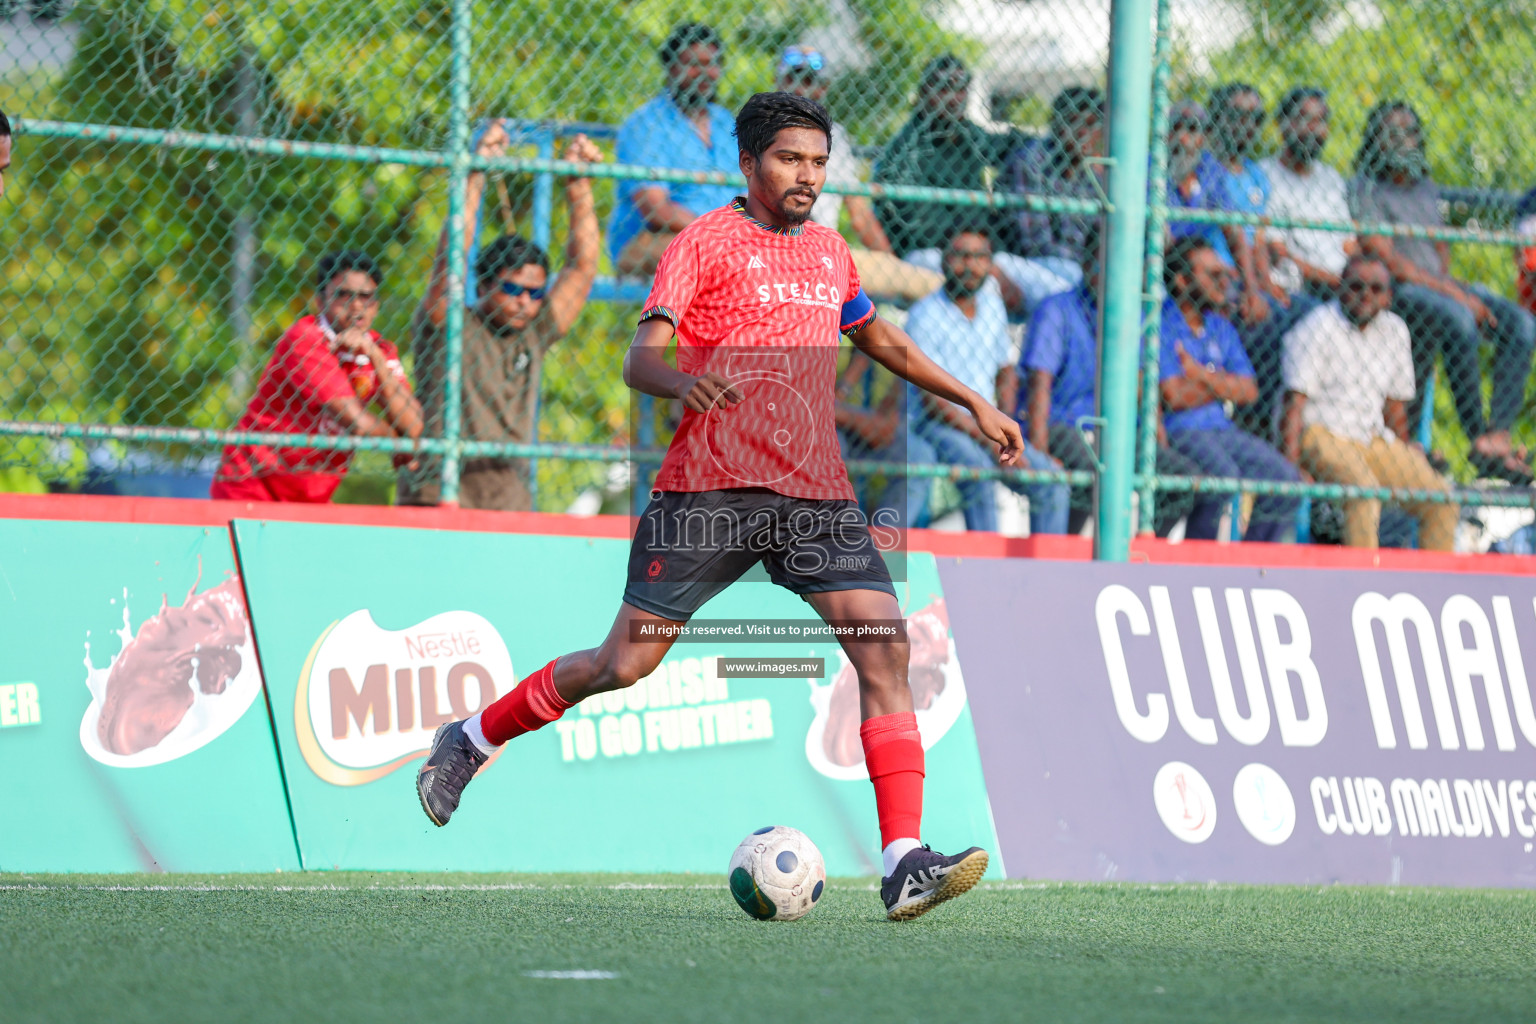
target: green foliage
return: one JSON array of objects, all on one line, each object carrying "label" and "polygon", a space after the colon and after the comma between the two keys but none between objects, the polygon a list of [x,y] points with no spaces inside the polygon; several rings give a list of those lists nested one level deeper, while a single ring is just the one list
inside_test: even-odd
[{"label": "green foliage", "polygon": [[[446,211],[445,171],[22,137],[0,228],[0,353],[0,414],[7,418],[226,428],[234,425],[276,338],[309,305],[314,262],[326,249],[361,248],[373,252],[387,273],[377,327],[408,352],[410,316],[424,286]],[[413,0],[364,0],[345,6],[325,0],[94,0],[72,15],[80,30],[74,58],[57,82],[28,77],[0,84],[4,109],[25,117],[339,143],[437,149],[448,140],[451,5]],[[533,0],[515,4],[474,0],[471,33],[472,114],[617,123],[664,84],[656,49],[676,22],[712,22],[726,40],[727,60],[719,100],[732,108],[770,84],[778,53],[828,16],[813,0],[775,0],[723,11],[700,0]],[[547,364],[540,423],[543,440],[623,444],[628,400],[616,368],[633,328],[634,310],[592,303]],[[921,64],[942,50],[967,51],[924,16],[920,0],[853,4],[869,66],[839,78],[832,105],[858,139],[883,139],[901,122]],[[540,507],[560,508],[606,473],[603,465],[542,461]],[[505,209],[489,212],[487,231],[530,227],[532,180],[509,178]],[[63,476],[65,447],[0,442],[0,454],[47,477]],[[358,458],[356,472],[379,480],[348,488],[342,497],[375,500],[390,487],[388,459]],[[612,185],[598,185],[599,217],[607,223]],[[564,212],[556,202],[555,259],[565,236]],[[248,322],[235,307],[239,289],[249,288]],[[234,269],[243,254],[251,257],[248,276]]]}]

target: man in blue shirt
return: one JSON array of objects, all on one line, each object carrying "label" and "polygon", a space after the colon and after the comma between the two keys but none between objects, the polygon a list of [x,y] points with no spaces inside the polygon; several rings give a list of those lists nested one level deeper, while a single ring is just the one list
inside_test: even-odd
[{"label": "man in blue shirt", "polygon": [[[1230,269],[1204,238],[1191,237],[1177,241],[1167,253],[1164,273],[1168,296],[1161,315],[1160,389],[1169,444],[1211,476],[1299,482],[1298,470],[1271,446],[1234,426],[1223,404],[1248,405],[1258,397],[1253,368],[1232,323],[1219,314],[1225,308]],[[1244,539],[1252,541],[1280,541],[1294,524],[1297,498],[1266,495],[1257,498]],[[1190,539],[1215,539],[1229,495],[1212,495],[1198,499],[1185,532]]]},{"label": "man in blue shirt", "polygon": [[[911,306],[905,330],[929,357],[983,396],[996,395],[999,408],[1008,409],[1016,404],[1017,381],[1012,364],[1005,306],[997,290],[983,287],[992,273],[992,248],[987,234],[963,225],[951,235],[944,249],[944,287]],[[940,463],[977,468],[997,466],[991,446],[960,407],[909,387],[907,457],[912,464]],[[1062,534],[1067,529],[1069,490],[1065,484],[1022,484],[1004,481],[1009,488],[1029,498],[1031,533]],[[962,500],[968,530],[997,530],[996,494],[992,480],[957,481]],[[909,477],[907,484],[907,526],[922,525],[933,478]],[[1023,451],[1028,468],[1049,471],[1061,468],[1054,459],[1026,443]]]},{"label": "man in blue shirt", "polygon": [[[1227,262],[1238,270],[1242,282],[1239,331],[1254,368],[1259,397],[1238,415],[1243,428],[1265,438],[1273,438],[1281,386],[1280,361],[1284,334],[1319,303],[1308,294],[1291,295],[1273,278],[1268,244],[1263,229],[1228,224],[1224,229],[1230,248]],[[1204,159],[1210,183],[1221,192],[1221,208],[1234,212],[1261,216],[1267,214],[1272,187],[1268,174],[1253,158],[1267,115],[1261,94],[1251,84],[1230,82],[1215,89],[1210,100],[1210,148]]]},{"label": "man in blue shirt", "polygon": [[[1070,470],[1094,471],[1097,463],[1090,436],[1078,427],[1083,418],[1095,416],[1099,319],[1098,304],[1101,229],[1098,220],[1091,220],[1083,238],[1082,283],[1073,290],[1044,299],[1031,318],[1016,373],[1025,384],[1027,392],[1014,411],[1028,442]],[[1177,522],[1190,514],[1194,497],[1193,492],[1164,492],[1157,497],[1154,525],[1155,534],[1165,538]],[[1201,472],[1192,462],[1160,443],[1157,451],[1156,469],[1160,474],[1194,476]],[[1093,509],[1092,495],[1074,490],[1067,532],[1080,533]]]},{"label": "man in blue shirt", "polygon": [[[615,159],[621,163],[738,174],[738,146],[733,134],[735,116],[713,101],[722,68],[723,43],[712,26],[686,22],[675,27],[658,52],[667,77],[667,90],[627,118],[618,132]],[[665,248],[681,229],[701,214],[729,204],[739,189],[735,186],[626,180],[619,183],[608,238],[611,256],[619,275],[650,276]]]}]

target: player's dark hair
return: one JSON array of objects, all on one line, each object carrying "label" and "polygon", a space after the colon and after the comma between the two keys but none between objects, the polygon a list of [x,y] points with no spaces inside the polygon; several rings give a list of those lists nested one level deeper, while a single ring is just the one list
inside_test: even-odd
[{"label": "player's dark hair", "polygon": [[943,252],[947,253],[953,251],[956,239],[963,234],[976,235],[986,239],[989,245],[995,249],[996,244],[988,225],[983,220],[976,218],[962,218],[953,223],[946,235]]},{"label": "player's dark hair", "polygon": [[970,72],[962,59],[951,53],[945,53],[930,60],[922,69],[919,85],[919,92],[927,92],[944,80],[961,77],[969,84]]},{"label": "player's dark hair", "polygon": [[1427,146],[1422,119],[1410,104],[1404,101],[1392,100],[1377,104],[1369,113],[1361,138],[1360,147],[1355,158],[1354,169],[1358,175],[1374,179],[1382,177],[1387,171],[1384,141],[1387,120],[1394,114],[1405,113],[1412,117],[1418,130],[1421,154]]},{"label": "player's dark hair", "polygon": [[663,67],[669,67],[682,51],[692,46],[701,44],[712,46],[723,55],[724,45],[718,32],[711,25],[695,22],[685,22],[676,26],[658,50],[658,56]]},{"label": "player's dark hair", "polygon": [[1260,97],[1262,103],[1262,95],[1256,87],[1246,82],[1230,82],[1217,87],[1211,94],[1207,107],[1213,120],[1225,117],[1229,111],[1230,101],[1237,96],[1251,94]]},{"label": "player's dark hair", "polygon": [[1349,256],[1341,276],[1352,268],[1372,263],[1380,265],[1387,271],[1389,282],[1395,283],[1395,278],[1385,258],[1374,252],[1367,250],[1363,250]]},{"label": "player's dark hair", "polygon": [[383,275],[376,261],[370,255],[358,250],[345,250],[327,254],[320,259],[317,270],[316,283],[318,289],[323,290],[339,275],[349,271],[357,271],[367,274],[377,287],[383,285]]},{"label": "player's dark hair", "polygon": [[0,137],[10,137],[12,134],[12,128],[9,120],[3,112],[0,112]]},{"label": "player's dark hair", "polygon": [[744,104],[736,119],[734,132],[740,151],[759,159],[769,148],[780,131],[790,128],[803,128],[822,132],[826,135],[829,152],[832,144],[832,121],[826,108],[818,102],[786,92],[756,93]]},{"label": "player's dark hair", "polygon": [[1326,91],[1321,88],[1313,86],[1300,86],[1288,90],[1279,101],[1276,112],[1276,118],[1288,118],[1297,113],[1307,100],[1317,100],[1323,104],[1326,118],[1331,112]]},{"label": "player's dark hair", "polygon": [[474,268],[477,282],[482,288],[495,280],[504,270],[515,271],[526,265],[536,265],[547,272],[549,268],[548,256],[543,248],[532,242],[516,235],[506,235],[495,240],[480,252]]},{"label": "player's dark hair", "polygon": [[1105,112],[1105,96],[1098,88],[1083,86],[1070,86],[1059,91],[1053,99],[1051,107],[1051,128],[1058,134],[1066,129],[1074,120],[1086,114],[1102,120]]},{"label": "player's dark hair", "polygon": [[1165,289],[1170,294],[1176,294],[1174,283],[1178,277],[1193,278],[1193,265],[1195,254],[1205,250],[1213,250],[1209,239],[1196,235],[1178,239],[1165,253],[1164,281]]}]

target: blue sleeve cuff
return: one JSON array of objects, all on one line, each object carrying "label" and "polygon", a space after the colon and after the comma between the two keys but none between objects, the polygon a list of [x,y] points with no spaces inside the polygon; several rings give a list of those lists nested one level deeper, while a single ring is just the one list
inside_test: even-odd
[{"label": "blue sleeve cuff", "polygon": [[875,307],[862,288],[857,294],[843,304],[840,317],[840,329],[843,334],[850,336],[868,325],[875,317]]}]

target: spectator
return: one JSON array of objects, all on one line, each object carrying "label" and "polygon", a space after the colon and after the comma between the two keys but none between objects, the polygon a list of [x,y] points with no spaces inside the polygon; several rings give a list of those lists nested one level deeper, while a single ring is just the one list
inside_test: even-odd
[{"label": "spectator", "polygon": [[10,122],[4,113],[0,111],[0,196],[4,195],[4,179],[5,173],[11,165],[12,141],[12,130]]},{"label": "spectator", "polygon": [[[1006,176],[1016,191],[1048,195],[1053,197],[1100,200],[1105,193],[1104,166],[1094,162],[1104,157],[1104,96],[1098,89],[1073,85],[1060,91],[1052,101],[1049,135],[1042,139],[1031,139],[1014,154]],[[1047,213],[1024,210],[1018,214],[1018,253],[1033,260],[1070,285],[1067,290],[1081,282],[1085,237],[1096,220],[1092,215]]]},{"label": "spectator", "polygon": [[[1345,485],[1446,491],[1446,482],[1433,470],[1420,447],[1410,441],[1410,423],[1405,404],[1415,396],[1415,380],[1407,324],[1392,311],[1392,281],[1386,263],[1373,253],[1353,256],[1343,269],[1339,299],[1315,310],[1287,334],[1284,359],[1285,403],[1283,442],[1286,457],[1310,478]],[[1405,507],[1420,523],[1420,547],[1430,550],[1453,551],[1458,511],[1454,503],[1408,502]],[[1344,543],[1350,547],[1377,548],[1382,503],[1375,498],[1345,501]]]},{"label": "spectator", "polygon": [[[1241,338],[1255,372],[1258,397],[1238,414],[1241,426],[1260,437],[1273,438],[1280,388],[1280,354],[1285,331],[1318,304],[1313,297],[1302,292],[1293,297],[1272,276],[1265,230],[1228,224],[1222,234],[1243,285],[1237,299],[1241,313],[1239,326]],[[1249,84],[1231,83],[1214,90],[1209,104],[1212,124],[1209,180],[1222,192],[1220,207],[1229,211],[1258,216],[1267,215],[1271,188],[1268,176],[1252,156],[1258,142],[1266,115],[1261,95]]]},{"label": "spectator", "polygon": [[[1343,175],[1320,159],[1331,135],[1331,113],[1326,94],[1320,88],[1297,87],[1283,95],[1275,118],[1282,140],[1281,152],[1258,163],[1271,184],[1267,212],[1271,219],[1348,221],[1352,219]],[[1340,276],[1352,251],[1358,251],[1358,244],[1350,233],[1281,226],[1267,229],[1274,279],[1293,294],[1305,290],[1324,298],[1332,298],[1339,287]]]},{"label": "spectator", "polygon": [[[1078,425],[1084,418],[1096,416],[1097,359],[1098,353],[1101,231],[1097,219],[1090,221],[1083,242],[1082,283],[1070,291],[1047,298],[1032,315],[1016,372],[1028,388],[1015,413],[1031,445],[1048,453],[1069,471],[1095,471],[1098,462],[1091,440]],[[1187,517],[1194,504],[1194,492],[1164,492],[1158,496],[1153,527],[1157,536],[1166,537],[1178,521]],[[1160,437],[1156,458],[1156,472],[1165,475],[1196,476],[1200,468],[1165,445]],[[1080,533],[1093,509],[1087,493],[1074,490],[1067,532]]]},{"label": "spectator", "polygon": [[[1011,357],[1006,312],[999,294],[983,287],[992,271],[991,245],[985,233],[962,225],[949,239],[944,252],[944,288],[912,305],[905,329],[922,350],[955,377],[985,396],[996,395],[999,408],[1015,408],[1017,384]],[[945,463],[975,468],[989,468],[997,465],[987,441],[960,407],[908,389],[908,398],[912,411],[906,444],[908,459],[914,463]],[[1006,486],[1029,498],[1031,533],[1058,534],[1066,532],[1070,491],[1065,484],[1021,484],[1009,481]],[[996,531],[996,494],[992,480],[959,481],[967,529]],[[907,483],[908,525],[921,525],[932,483],[929,477],[911,477]],[[1030,469],[1059,470],[1058,462],[1026,443],[1023,453]]]},{"label": "spectator", "polygon": [[[905,416],[902,400],[905,393],[903,384],[887,372],[877,376],[888,386],[872,409],[869,404],[852,401],[854,392],[869,379],[875,365],[869,357],[855,348],[851,352],[849,363],[838,378],[834,414],[843,460],[864,459],[885,462],[907,462],[903,425]],[[905,477],[888,478],[878,498],[871,499],[869,477],[853,477],[853,483],[868,516],[872,516],[879,508],[889,508],[899,522],[906,509],[905,489],[907,482]]]},{"label": "spectator", "polygon": [[[847,209],[851,228],[863,246],[849,246],[863,287],[872,297],[897,299],[909,303],[935,291],[943,281],[938,272],[917,268],[895,256],[890,242],[867,197],[825,191],[819,196],[812,210],[810,219],[837,232],[841,210]],[[777,89],[825,104],[828,83],[826,61],[819,51],[793,45],[784,51],[777,69]],[[834,122],[832,148],[826,164],[828,186],[860,185],[856,161],[851,148],[851,137],[843,125]]]},{"label": "spectator", "polygon": [[[1222,404],[1247,405],[1258,397],[1253,370],[1235,328],[1220,312],[1225,308],[1230,269],[1204,238],[1185,238],[1174,244],[1167,256],[1164,274],[1169,297],[1162,308],[1160,389],[1169,444],[1209,476],[1297,482],[1300,474],[1278,451],[1252,435],[1236,428]],[[1280,541],[1293,524],[1297,498],[1263,494],[1256,499],[1244,540]],[[1230,503],[1228,495],[1214,495],[1197,500],[1185,533],[1190,539],[1216,539],[1222,510]]]},{"label": "spectator", "polygon": [[[343,251],[322,257],[317,271],[317,314],[301,318],[281,336],[236,429],[277,433],[419,439],[423,430],[421,407],[411,391],[395,346],[370,328],[378,310],[383,277],[374,259],[359,251]],[[233,445],[226,447],[209,494],[215,500],[328,502],[348,471],[352,451],[305,448],[275,448],[264,445]],[[379,409],[379,416],[369,411],[370,404]]]},{"label": "spectator", "polygon": [[[1536,245],[1525,245],[1517,248],[1515,256],[1518,275],[1518,293],[1520,304],[1528,311],[1536,315]],[[1532,188],[1521,197],[1516,206],[1514,231],[1526,237],[1536,236],[1536,188]]]},{"label": "spectator", "polygon": [[[1536,343],[1536,320],[1514,303],[1481,286],[1461,283],[1449,275],[1449,245],[1442,241],[1405,237],[1365,236],[1361,247],[1383,259],[1395,281],[1393,309],[1406,321],[1411,337],[1417,391],[1408,409],[1410,422],[1419,423],[1425,387],[1437,354],[1442,355],[1461,424],[1472,445],[1468,460],[1479,473],[1526,485],[1533,483],[1529,454],[1513,447],[1509,431],[1521,409]],[[1350,207],[1356,221],[1441,227],[1440,192],[1430,175],[1424,151],[1421,120],[1406,102],[1386,102],[1373,109],[1368,118],[1350,185]],[[1484,337],[1494,342],[1495,352],[1490,409],[1485,418],[1478,348]]]},{"label": "spectator", "polygon": [[[1178,101],[1171,106],[1169,117],[1167,198],[1170,208],[1221,211],[1226,209],[1224,192],[1210,176],[1218,169],[1206,152],[1209,118],[1205,106],[1193,101]],[[1189,237],[1202,237],[1230,265],[1230,251],[1223,226],[1192,221],[1169,220],[1167,230],[1169,238],[1174,241]]]},{"label": "spectator", "polygon": [[[601,242],[589,179],[575,176],[565,183],[570,225],[565,267],[550,285],[548,259],[543,249],[517,236],[503,236],[479,251],[473,270],[478,299],[464,314],[462,340],[462,432],[468,440],[528,443],[538,441],[536,417],[543,360],[549,349],[570,329],[584,305],[596,273]],[[447,227],[439,241],[430,284],[415,318],[415,368],[433,436],[441,436],[445,419],[446,356],[447,274]],[[462,461],[459,507],[480,509],[529,510],[533,506],[527,459],[474,457]],[[399,504],[434,505],[441,501],[441,459],[422,457],[416,467],[400,474]],[[469,176],[464,205],[466,223],[475,224],[484,193],[485,175],[478,171]],[[483,157],[502,156],[509,138],[500,122],[494,122],[482,138],[476,151]],[[582,162],[599,162],[603,156],[584,135],[574,137],[563,159]],[[473,249],[474,240],[466,236],[466,249]]]},{"label": "spectator", "polygon": [[[989,171],[1002,167],[1022,140],[1017,132],[991,133],[966,118],[971,76],[961,59],[945,54],[929,62],[921,76],[916,110],[876,162],[873,179],[879,183],[985,191]],[[975,214],[957,205],[886,199],[875,204],[881,220],[896,252],[909,262],[933,271],[942,271],[943,250],[958,227],[971,224]],[[1008,308],[1021,311],[1051,294],[1071,288],[1073,280],[1061,278],[1040,263],[1002,251],[993,258],[993,273]]]},{"label": "spectator", "polygon": [[[619,129],[615,152],[617,162],[697,171],[718,171],[734,176],[739,173],[733,114],[714,102],[725,50],[719,34],[709,25],[690,22],[676,25],[658,52],[667,76],[666,90],[631,114]],[[609,229],[609,251],[619,275],[651,276],[662,253],[679,231],[702,213],[729,204],[736,192],[731,184],[673,183],[654,181],[621,181],[617,186],[615,207]]]}]

